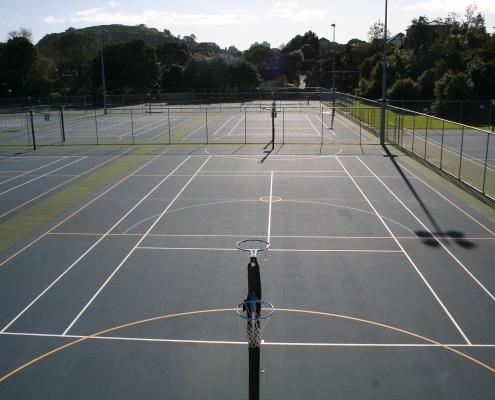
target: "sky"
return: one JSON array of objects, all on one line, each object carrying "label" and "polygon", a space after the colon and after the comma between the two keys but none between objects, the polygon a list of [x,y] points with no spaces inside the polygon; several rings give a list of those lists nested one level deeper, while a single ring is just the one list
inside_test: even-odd
[{"label": "sky", "polygon": [[[248,49],[252,43],[268,41],[272,48],[286,43],[295,36],[311,30],[321,37],[333,40],[333,29],[330,24],[335,24],[335,41],[344,44],[354,38],[366,40],[369,27],[379,20],[385,20],[385,0],[282,0],[250,0],[246,1],[232,0],[182,0],[85,0],[81,1],[53,0],[25,0],[18,4],[10,0],[0,0],[0,41],[6,41],[8,32],[23,27],[32,30],[35,43],[46,34],[65,31],[69,27],[80,28],[102,24],[146,25],[160,30],[169,29],[175,36],[195,34],[197,42],[214,42],[222,48],[234,45],[240,50]],[[452,11],[463,16],[466,9],[475,0],[388,0],[388,27],[391,34],[404,32],[414,18],[425,16],[432,20],[438,17],[444,18]],[[476,0],[477,10],[485,15],[487,32],[495,32],[495,0]]]}]

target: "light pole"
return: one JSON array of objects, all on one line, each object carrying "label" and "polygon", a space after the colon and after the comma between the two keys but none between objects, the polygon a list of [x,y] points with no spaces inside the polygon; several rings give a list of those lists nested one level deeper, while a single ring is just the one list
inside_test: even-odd
[{"label": "light pole", "polygon": [[333,59],[332,80],[332,85],[333,99],[332,118],[331,129],[333,129],[333,126],[335,114],[335,99],[336,95],[335,86],[335,55],[336,57],[335,50],[336,45],[335,40],[335,30],[336,24],[330,24],[333,28]]},{"label": "light pole", "polygon": [[100,43],[101,60],[102,68],[102,80],[103,92],[104,110],[104,114],[107,114],[106,95],[105,77],[104,66],[103,46],[102,45],[102,34],[106,32],[105,30],[95,30],[95,32],[99,35]]},{"label": "light pole", "polygon": [[381,115],[380,138],[380,144],[383,145],[385,144],[385,127],[386,105],[386,80],[387,48],[387,0],[385,0],[385,17],[384,28],[383,51],[383,58],[382,81],[382,85],[381,108]]}]

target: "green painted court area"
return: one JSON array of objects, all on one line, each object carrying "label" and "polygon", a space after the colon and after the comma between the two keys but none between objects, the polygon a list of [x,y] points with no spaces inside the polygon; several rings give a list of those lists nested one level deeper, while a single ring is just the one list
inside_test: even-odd
[{"label": "green painted court area", "polygon": [[[0,389],[1,399],[178,398],[248,399],[253,390],[263,399],[433,398],[438,399],[492,398],[495,391],[495,274],[492,261],[495,238],[495,210],[394,147],[381,145],[365,124],[336,113],[332,121],[332,109],[280,111],[274,121],[276,143],[270,144],[273,135],[271,114],[243,108],[138,114],[79,115],[66,119],[66,142],[60,142],[60,120],[39,129],[39,147],[34,152],[24,131],[3,133],[0,154]],[[455,147],[454,135],[439,148],[426,132],[415,129],[414,136],[403,130],[387,133],[407,151],[413,151],[453,172],[457,164],[444,145]],[[468,166],[464,157],[459,164],[465,181],[488,182],[479,178],[479,158],[473,153]],[[270,248],[247,254],[235,247],[239,242],[249,249]]]}]

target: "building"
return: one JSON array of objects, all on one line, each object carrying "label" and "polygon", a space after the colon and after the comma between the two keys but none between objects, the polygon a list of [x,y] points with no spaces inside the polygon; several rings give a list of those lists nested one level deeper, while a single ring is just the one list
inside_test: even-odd
[{"label": "building", "polygon": [[401,32],[399,33],[394,35],[390,37],[387,41],[388,44],[392,44],[396,46],[400,46],[402,43],[402,41],[405,36],[405,34]]},{"label": "building", "polygon": [[261,42],[263,43],[255,42],[255,43],[251,45],[251,47],[258,46],[263,46],[268,48],[272,48],[271,47],[270,43],[269,43],[265,41]]},{"label": "building", "polygon": [[245,57],[241,56],[235,56],[228,53],[222,53],[219,55],[227,60],[227,61],[232,62],[237,62],[243,59]]}]

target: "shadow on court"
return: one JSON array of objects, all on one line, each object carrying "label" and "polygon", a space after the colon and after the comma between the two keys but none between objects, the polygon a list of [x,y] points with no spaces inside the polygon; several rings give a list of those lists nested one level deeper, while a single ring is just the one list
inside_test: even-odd
[{"label": "shadow on court", "polygon": [[385,157],[388,157],[402,178],[432,224],[435,228],[435,232],[423,231],[416,231],[415,233],[418,237],[423,238],[423,243],[429,246],[436,247],[440,247],[441,244],[438,238],[445,239],[445,245],[449,245],[449,239],[451,239],[460,246],[466,249],[474,249],[477,245],[463,238],[466,236],[461,232],[451,230],[444,233],[416,191],[411,184],[409,180],[402,170],[399,164],[394,160],[397,156],[392,154],[384,144],[383,148],[386,153]]}]

